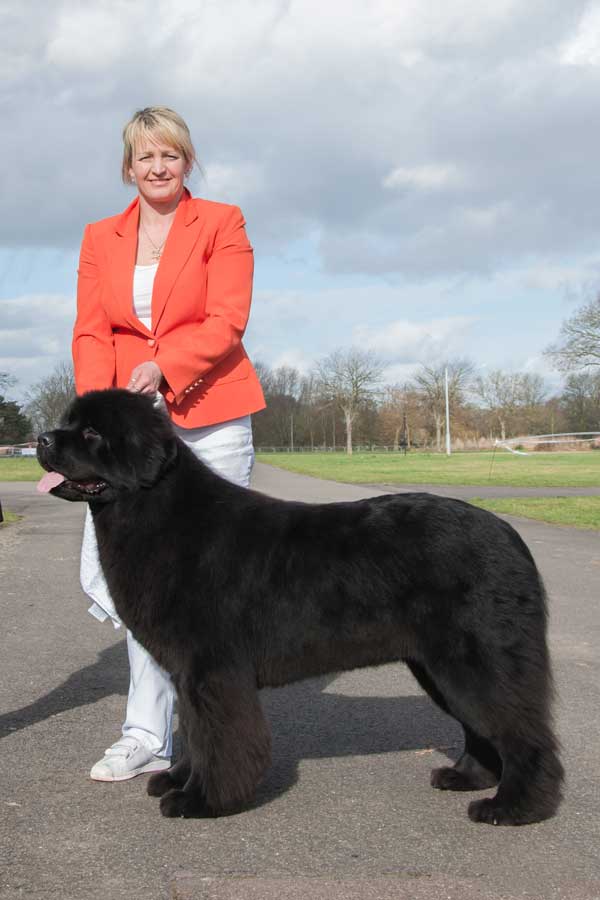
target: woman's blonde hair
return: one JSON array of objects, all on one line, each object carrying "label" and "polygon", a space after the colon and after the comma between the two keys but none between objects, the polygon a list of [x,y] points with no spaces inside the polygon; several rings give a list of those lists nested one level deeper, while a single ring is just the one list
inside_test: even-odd
[{"label": "woman's blonde hair", "polygon": [[131,119],[125,126],[123,130],[123,139],[124,147],[122,169],[122,179],[127,185],[131,182],[130,171],[136,146],[146,139],[162,142],[171,146],[181,154],[190,170],[196,162],[196,155],[188,127],[183,118],[170,108],[161,106],[153,106],[136,111]]}]

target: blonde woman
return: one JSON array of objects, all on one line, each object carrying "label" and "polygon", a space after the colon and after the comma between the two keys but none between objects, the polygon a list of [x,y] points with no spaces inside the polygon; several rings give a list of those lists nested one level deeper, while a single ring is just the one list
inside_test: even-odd
[{"label": "blonde woman", "polygon": [[[137,112],[124,128],[123,180],[136,188],[137,196],[123,213],[86,226],[81,248],[73,352],[77,393],[117,386],[155,396],[164,404],[177,432],[199,457],[227,479],[247,487],[254,458],[250,415],[265,406],[261,387],[241,342],[252,302],[253,255],[239,207],[193,198],[184,184],[197,159],[186,122],[174,111],[165,107],[150,107]],[[168,676],[128,632],[130,681],[126,713],[121,736],[91,769],[92,780],[118,781],[169,768],[172,749],[172,722],[174,691]],[[102,621],[110,617],[117,628],[121,626],[99,565],[93,522],[88,511],[84,532],[81,567],[82,586],[93,602],[89,611]]]}]

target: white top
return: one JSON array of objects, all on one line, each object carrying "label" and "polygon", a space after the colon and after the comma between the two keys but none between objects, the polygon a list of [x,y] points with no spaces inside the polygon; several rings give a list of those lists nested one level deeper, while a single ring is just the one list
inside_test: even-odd
[{"label": "white top", "polygon": [[151,330],[152,293],[154,280],[158,266],[158,262],[154,264],[142,266],[136,264],[134,269],[133,290],[133,308],[136,316],[147,328]]}]

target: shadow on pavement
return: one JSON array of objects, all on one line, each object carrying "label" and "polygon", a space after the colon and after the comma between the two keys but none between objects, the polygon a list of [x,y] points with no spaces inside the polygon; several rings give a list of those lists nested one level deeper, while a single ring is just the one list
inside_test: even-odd
[{"label": "shadow on pavement", "polygon": [[463,744],[462,730],[457,723],[437,709],[426,696],[351,696],[324,691],[331,678],[319,678],[277,689],[262,691],[263,705],[272,730],[273,744],[272,766],[260,788],[254,806],[267,804],[290,789],[297,782],[299,764],[305,759],[321,759],[416,751],[427,753],[440,751],[454,762],[460,756]]},{"label": "shadow on pavement", "polygon": [[[283,794],[298,781],[298,766],[302,760],[347,757],[420,750],[427,752],[438,750],[454,760],[458,757],[462,744],[462,731],[456,723],[439,711],[426,696],[352,696],[325,691],[335,677],[325,676],[280,688],[264,690],[261,695],[264,709],[273,731],[273,763],[253,805],[260,806]],[[128,682],[126,642],[121,641],[101,652],[95,662],[70,675],[63,683],[28,705],[0,716],[0,738],[45,720],[59,713],[89,704],[111,695],[126,695]],[[175,745],[177,754],[179,742],[176,734]]]},{"label": "shadow on pavement", "polygon": [[8,735],[68,710],[93,703],[107,696],[118,694],[126,695],[128,686],[128,669],[126,643],[125,639],[101,652],[94,663],[73,673],[61,684],[48,693],[22,708],[8,712],[0,716],[0,739]]}]

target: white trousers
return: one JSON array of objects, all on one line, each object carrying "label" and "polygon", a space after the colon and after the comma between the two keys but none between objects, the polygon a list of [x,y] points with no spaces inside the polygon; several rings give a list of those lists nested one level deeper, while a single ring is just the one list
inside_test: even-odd
[{"label": "white trousers", "polygon": [[[172,753],[172,725],[174,698],[174,689],[168,675],[127,630],[127,643],[130,671],[130,680],[126,716],[122,729],[123,735],[131,736],[145,744],[151,752],[160,757],[170,758]],[[248,487],[254,458],[250,415],[216,425],[192,429],[174,428],[178,434],[199,458],[219,474],[234,483]],[[110,618],[117,629],[122,624],[116,611],[100,566],[93,520],[88,507],[85,523],[81,559],[81,582],[83,589],[93,602],[90,611],[100,622]]]}]

